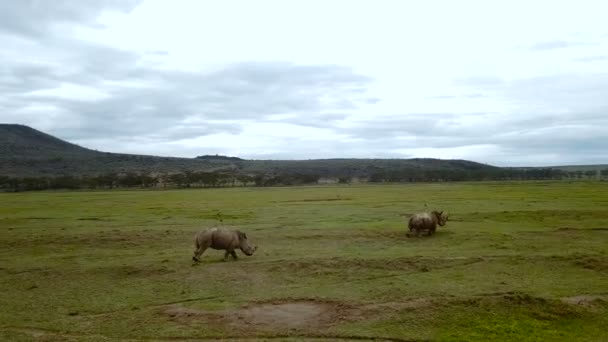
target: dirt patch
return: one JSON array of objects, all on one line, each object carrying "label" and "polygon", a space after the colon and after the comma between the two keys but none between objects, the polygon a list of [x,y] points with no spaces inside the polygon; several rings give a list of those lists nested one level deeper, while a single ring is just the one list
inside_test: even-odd
[{"label": "dirt patch", "polygon": [[161,308],[161,313],[180,323],[189,325],[200,321],[222,325],[232,331],[246,332],[251,330],[266,331],[315,331],[328,328],[338,322],[356,320],[361,318],[360,309],[343,303],[311,299],[309,300],[284,300],[268,302],[252,303],[240,308],[220,311],[209,311],[187,308],[180,305],[171,305]]},{"label": "dirt patch", "polygon": [[337,313],[334,311],[332,306],[324,303],[306,302],[295,302],[291,303],[272,303],[257,305],[237,311],[237,319],[249,325],[286,329],[290,330],[311,327],[317,328],[326,326],[333,321]]},{"label": "dirt patch", "polygon": [[595,306],[608,304],[608,296],[596,295],[580,295],[576,296],[568,297],[561,298],[562,302],[573,305],[576,305],[586,307],[595,307]]}]

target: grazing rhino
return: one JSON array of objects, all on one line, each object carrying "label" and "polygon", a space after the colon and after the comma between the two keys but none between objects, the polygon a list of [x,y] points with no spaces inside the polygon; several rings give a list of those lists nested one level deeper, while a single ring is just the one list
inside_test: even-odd
[{"label": "grazing rhino", "polygon": [[230,254],[236,261],[237,257],[235,249],[239,249],[248,256],[252,256],[257,249],[257,246],[251,247],[248,242],[246,234],[238,230],[232,230],[221,228],[212,228],[200,232],[195,235],[195,243],[196,247],[192,259],[196,262],[200,261],[200,257],[208,247],[219,250],[225,250],[224,260],[227,260]]},{"label": "grazing rhino", "polygon": [[448,219],[448,215],[442,211],[439,212],[435,211],[430,212],[418,213],[411,216],[409,220],[408,225],[410,233],[415,232],[417,237],[421,231],[428,231],[427,235],[432,235],[435,233],[437,225],[444,226]]}]

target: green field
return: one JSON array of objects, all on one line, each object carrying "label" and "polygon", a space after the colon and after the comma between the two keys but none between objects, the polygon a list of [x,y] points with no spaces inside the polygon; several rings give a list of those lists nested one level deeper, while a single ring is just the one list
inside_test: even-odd
[{"label": "green field", "polygon": [[[0,194],[0,340],[205,340],[344,340],[351,339],[497,341],[608,341],[608,182],[529,182],[525,183],[469,183],[213,189],[162,191],[44,192]],[[191,262],[194,232],[218,224],[221,217],[223,225],[241,228],[259,248],[255,256],[222,262],[223,251],[207,250],[198,266]],[[451,220],[432,237],[407,238],[404,215],[427,209],[449,210]]]}]

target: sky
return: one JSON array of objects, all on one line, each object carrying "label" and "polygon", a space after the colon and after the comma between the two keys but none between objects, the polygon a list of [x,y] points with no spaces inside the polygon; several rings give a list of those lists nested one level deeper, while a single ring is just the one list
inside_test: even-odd
[{"label": "sky", "polygon": [[608,1],[475,1],[239,0],[206,1],[194,0],[54,0],[0,1],[0,123],[24,124],[88,148],[110,152],[189,157],[214,153],[250,159],[386,158],[422,158],[465,159],[500,166],[537,166],[608,163]]}]

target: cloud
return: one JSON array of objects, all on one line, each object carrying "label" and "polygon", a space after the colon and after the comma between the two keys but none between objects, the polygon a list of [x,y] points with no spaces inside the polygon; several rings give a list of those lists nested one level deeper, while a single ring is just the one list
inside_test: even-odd
[{"label": "cloud", "polygon": [[529,51],[545,51],[550,50],[563,49],[571,47],[578,46],[588,45],[587,43],[579,42],[575,42],[560,40],[555,40],[551,41],[540,42],[535,44],[529,47]]},{"label": "cloud", "polygon": [[482,86],[486,87],[495,86],[501,86],[506,82],[503,78],[495,76],[471,76],[464,78],[460,78],[453,80],[453,84],[457,86]]},{"label": "cloud", "polygon": [[368,140],[379,139],[410,138],[419,138],[423,141],[431,137],[439,136],[443,134],[439,128],[444,123],[457,117],[453,114],[449,113],[426,113],[422,114],[412,113],[408,113],[398,117],[390,117],[359,120],[352,120],[347,127],[344,127],[342,131],[348,134],[351,138]]},{"label": "cloud", "polygon": [[441,95],[437,96],[432,96],[428,98],[433,99],[442,100],[447,99],[452,99],[457,98],[457,96],[449,95]]},{"label": "cloud", "polygon": [[534,115],[554,115],[558,117],[571,116],[583,120],[591,113],[608,108],[608,99],[605,95],[608,90],[608,73],[565,73],[553,75],[536,77],[511,81],[499,90],[499,94],[516,106],[530,111],[534,110]]},{"label": "cloud", "polygon": [[[505,103],[502,111],[460,113],[442,112],[434,113],[405,113],[395,116],[361,120],[352,120],[341,131],[362,143],[374,142],[368,149],[373,150],[384,146],[384,151],[396,151],[420,157],[430,154],[455,158],[472,158],[471,150],[478,154],[473,159],[483,160],[492,164],[505,166],[520,164],[546,165],[563,163],[566,158],[571,163],[595,163],[608,158],[608,114],[608,99],[604,94],[608,93],[608,73],[600,74],[572,73],[505,81],[494,77],[475,77],[456,81],[465,95],[470,90],[472,94],[491,93],[495,100]],[[470,101],[476,101],[478,96],[471,96]]]},{"label": "cloud", "polygon": [[581,57],[573,59],[573,61],[580,62],[589,63],[593,62],[597,62],[608,61],[608,56],[589,56],[585,57]]},{"label": "cloud", "polygon": [[[40,91],[40,85],[23,94],[28,85],[20,85],[20,94],[13,93],[14,107],[22,113],[28,112],[27,105],[51,106],[61,109],[58,115],[70,118],[73,126],[60,122],[49,130],[70,139],[129,136],[153,136],[159,139],[170,139],[189,138],[196,134],[204,135],[222,132],[238,133],[240,124],[233,121],[250,119],[294,123],[307,126],[323,124],[344,118],[343,111],[355,108],[358,102],[366,101],[362,94],[369,78],[355,74],[349,69],[336,66],[301,66],[285,63],[243,63],[227,66],[214,72],[192,72],[157,70],[138,67],[132,58],[123,56],[119,53],[111,59],[122,65],[120,69],[104,63],[85,63],[77,73],[64,79],[77,85],[66,86],[65,81],[51,90]],[[75,89],[94,89],[103,96],[91,96],[87,99],[74,98]],[[53,85],[52,72],[45,72],[49,79],[42,84]],[[62,87],[70,89],[64,97],[60,91]],[[106,84],[105,80],[112,80],[111,84]],[[221,121],[232,121],[227,125]]]},{"label": "cloud", "polygon": [[479,93],[471,93],[473,94],[468,94],[464,95],[464,97],[469,98],[483,98],[487,97],[487,95]]},{"label": "cloud", "polygon": [[524,115],[514,120],[509,116],[496,113],[481,114],[473,113],[464,117],[435,113],[433,114],[403,115],[402,119],[388,120],[374,120],[351,122],[352,126],[336,131],[336,134],[346,134],[346,137],[319,139],[308,141],[298,137],[276,139],[276,147],[262,154],[260,149],[240,149],[226,148],[217,150],[226,154],[235,153],[256,158],[281,158],[292,159],[296,156],[307,156],[307,158],[337,158],[362,157],[360,150],[366,150],[366,157],[389,158],[435,157],[476,160],[500,166],[537,165],[556,165],[563,164],[565,155],[570,163],[596,163],[607,158],[608,133],[603,128],[608,124],[608,120],[600,117],[588,124],[579,122],[573,116],[553,121],[551,116],[534,118]]},{"label": "cloud", "polygon": [[187,71],[163,68],[146,63],[146,55],[165,56],[165,51],[145,51],[140,54],[45,31],[62,23],[73,25],[95,26],[100,13],[107,10],[130,11],[138,2],[109,1],[93,2],[77,2],[69,1],[54,3],[24,1],[2,3],[4,16],[14,18],[0,23],[0,38],[7,49],[0,56],[0,89],[3,95],[0,105],[3,121],[25,123],[87,146],[102,139],[117,141],[166,142],[224,133],[239,134],[248,121],[284,122],[304,126],[324,126],[345,118],[348,111],[377,100],[365,94],[372,79],[354,72],[351,68],[335,65],[299,65],[282,61],[242,62],[219,66],[212,70]]},{"label": "cloud", "polygon": [[462,98],[483,98],[487,97],[487,95],[479,93],[470,93],[472,94],[452,95],[443,95],[427,97],[430,99],[437,100],[452,100]]},{"label": "cloud", "polygon": [[[88,147],[109,151],[188,156],[210,153],[222,153],[247,157],[319,158],[336,157],[424,157],[467,158],[503,165],[526,162],[565,160],[569,163],[607,160],[608,138],[601,128],[607,126],[608,98],[608,74],[599,72],[606,58],[595,44],[574,41],[588,36],[564,36],[566,40],[548,40],[533,44],[517,38],[504,47],[504,60],[480,57],[477,42],[470,44],[454,57],[466,61],[459,64],[444,58],[440,71],[432,64],[436,59],[409,61],[394,50],[375,55],[394,56],[381,61],[362,54],[357,68],[330,63],[318,64],[319,60],[347,62],[353,53],[326,56],[323,44],[318,45],[310,63],[267,59],[278,52],[268,44],[259,49],[255,41],[219,55],[230,60],[250,50],[262,49],[264,53],[253,53],[229,64],[209,64],[216,60],[195,60],[182,69],[178,55],[197,50],[184,44],[146,45],[128,50],[85,40],[86,35],[75,37],[76,32],[101,32],[101,16],[108,12],[131,13],[136,17],[154,12],[154,4],[145,11],[133,11],[139,1],[2,1],[0,5],[0,121],[26,124]],[[587,44],[585,57],[576,58],[568,48]],[[131,18],[117,22],[117,33],[132,24]],[[231,44],[238,45],[239,27],[228,35]],[[292,30],[298,38],[308,37],[306,31]],[[276,29],[271,25],[259,32],[275,34]],[[182,32],[167,25],[167,35]],[[525,47],[513,52],[512,46],[519,43]],[[368,50],[366,45],[357,41],[360,51]],[[561,73],[531,77],[556,70]],[[192,65],[208,65],[197,71]],[[224,41],[220,31],[214,39]],[[551,54],[529,53],[554,50]],[[360,70],[377,75],[377,80]],[[207,48],[206,37],[199,44]],[[586,70],[567,73],[560,70]],[[142,32],[126,32],[136,36]]]},{"label": "cloud", "polygon": [[128,12],[134,9],[141,1],[137,0],[107,0],[85,1],[57,0],[53,1],[20,0],[18,1],[4,1],[0,2],[0,32],[33,38],[49,34],[59,25],[63,24],[72,25],[76,24],[94,27],[99,26],[97,19],[103,11],[111,11]]},{"label": "cloud", "polygon": [[180,83],[192,87],[196,92],[191,98],[201,100],[198,108],[203,115],[210,118],[262,118],[275,114],[320,114],[324,112],[354,109],[361,102],[365,101],[364,93],[371,79],[355,73],[349,68],[331,65],[311,66],[304,66],[281,62],[250,62],[231,65],[218,71],[206,74],[169,74],[165,76],[165,81],[176,78],[180,79]]},{"label": "cloud", "polygon": [[510,122],[503,125],[505,131],[497,137],[497,142],[507,151],[517,152],[521,155],[540,155],[548,153],[555,155],[557,162],[567,156],[582,163],[608,159],[608,133],[602,128],[608,126],[608,99],[604,95],[608,90],[608,73],[600,74],[582,74],[574,73],[532,78],[512,81],[498,93],[513,106]]}]

